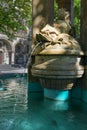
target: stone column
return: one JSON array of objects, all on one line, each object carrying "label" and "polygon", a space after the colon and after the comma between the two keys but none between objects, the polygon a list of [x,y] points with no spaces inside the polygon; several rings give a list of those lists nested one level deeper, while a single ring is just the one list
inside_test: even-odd
[{"label": "stone column", "polygon": [[58,8],[64,8],[71,13],[71,0],[56,0],[58,3]]},{"label": "stone column", "polygon": [[81,18],[81,32],[80,39],[82,48],[85,53],[86,56],[87,54],[87,12],[86,14],[87,10],[87,0],[81,0],[81,16],[80,14]]},{"label": "stone column", "polygon": [[15,56],[14,58],[15,54],[13,50],[12,52],[11,59],[11,64],[14,64],[14,62]]},{"label": "stone column", "polygon": [[74,0],[71,0],[71,24],[74,25]]},{"label": "stone column", "polygon": [[[31,47],[32,49],[35,45],[35,44],[36,39],[35,39],[37,32],[38,34],[40,30],[47,24],[52,24],[53,22],[54,14],[53,16],[54,12],[53,14],[54,10],[53,11],[54,7],[54,0],[32,0],[32,22],[33,20],[32,29],[32,43]],[[35,61],[35,58],[34,54],[31,58],[31,64],[29,64],[28,69],[29,85],[28,94],[29,92],[29,97],[30,99],[33,95],[34,98],[39,98],[40,96],[40,99],[42,95],[43,97],[43,89],[42,89],[38,80],[37,78],[36,80],[36,78],[32,76],[31,72],[31,68]]]},{"label": "stone column", "polygon": [[33,0],[32,3],[33,8],[32,12],[33,16],[32,15],[33,24],[32,28],[33,34],[33,41],[35,39],[36,35],[37,32],[38,34],[40,30],[47,24],[52,24],[53,23],[54,13],[53,14],[54,10],[54,0]]},{"label": "stone column", "polygon": [[11,64],[11,56],[12,52],[10,50],[9,52],[9,64]]},{"label": "stone column", "polygon": [[81,44],[80,42],[82,48],[84,52],[83,62],[84,64],[84,70],[85,70],[83,78],[79,81],[79,85],[82,90],[81,89],[82,94],[81,97],[83,101],[87,102],[87,12],[86,14],[87,10],[87,0],[81,0],[81,16],[80,14],[81,18],[81,27],[80,40]]}]

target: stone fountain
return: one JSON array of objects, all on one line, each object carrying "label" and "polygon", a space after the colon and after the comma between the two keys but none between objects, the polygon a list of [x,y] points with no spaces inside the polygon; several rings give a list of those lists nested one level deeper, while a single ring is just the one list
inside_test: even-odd
[{"label": "stone fountain", "polygon": [[75,82],[77,78],[78,78],[82,77],[84,70],[84,69],[80,62],[81,62],[81,55],[83,55],[83,52],[82,52],[79,44],[73,37],[68,34],[59,32],[59,31],[49,25],[46,25],[40,32],[36,37],[38,42],[41,42],[34,52],[33,55],[35,55],[35,63],[32,67],[32,75],[39,78],[42,86],[46,88],[53,89],[58,89],[62,90],[71,89]]},{"label": "stone fountain", "polygon": [[[31,68],[31,72],[34,77],[38,78],[41,84],[41,85],[44,89],[44,96],[50,98],[60,100],[67,100],[69,96],[69,91],[75,84],[78,78],[81,78],[84,72],[84,69],[83,64],[81,58],[84,55],[78,42],[73,36],[73,35],[69,33],[72,32],[72,28],[70,24],[69,17],[69,13],[67,12],[63,9],[62,9],[58,12],[60,12],[58,23],[55,24],[51,26],[52,25],[47,24],[38,32],[36,34],[36,47],[33,52],[32,56],[36,57],[35,58],[35,61]],[[62,97],[60,96],[63,95]]]}]

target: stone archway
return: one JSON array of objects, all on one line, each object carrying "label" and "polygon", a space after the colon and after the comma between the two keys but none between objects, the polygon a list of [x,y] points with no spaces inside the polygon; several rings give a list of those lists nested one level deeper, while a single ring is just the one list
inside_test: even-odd
[{"label": "stone archway", "polygon": [[2,34],[0,34],[0,64],[11,64],[11,57],[12,49],[11,42],[9,41],[7,36]]},{"label": "stone archway", "polygon": [[23,52],[22,54],[23,50],[23,45],[20,40],[19,43],[18,42],[15,46],[15,64],[23,64]]},{"label": "stone archway", "polygon": [[14,57],[14,63],[22,66],[25,66],[27,62],[28,58],[29,44],[30,42],[26,39],[22,38],[18,38],[14,41],[13,45]]}]

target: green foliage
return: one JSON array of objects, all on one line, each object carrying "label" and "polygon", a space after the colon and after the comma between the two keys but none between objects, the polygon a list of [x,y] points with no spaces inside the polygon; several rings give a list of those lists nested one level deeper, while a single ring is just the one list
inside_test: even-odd
[{"label": "green foliage", "polygon": [[81,4],[81,0],[74,0],[74,23],[76,31],[77,36],[81,35],[80,34],[80,10]]},{"label": "green foliage", "polygon": [[58,20],[58,5],[56,1],[57,0],[54,0],[54,22],[57,22]]},{"label": "green foliage", "polygon": [[22,30],[26,31],[26,26],[32,24],[32,16],[31,18],[32,14],[31,16],[32,10],[32,0],[0,0],[0,32],[1,32],[10,36],[13,36],[15,32],[20,31],[18,30]]},{"label": "green foliage", "polygon": [[[26,26],[28,26],[32,24],[32,0],[0,0],[0,32],[1,32],[5,34],[6,34],[11,37],[14,36],[14,33],[20,30],[22,30],[26,31]],[[76,30],[76,34],[79,35],[80,31],[80,1],[82,0],[74,0],[74,23]],[[58,6],[56,0],[54,0],[54,21],[55,23],[58,19]]]}]

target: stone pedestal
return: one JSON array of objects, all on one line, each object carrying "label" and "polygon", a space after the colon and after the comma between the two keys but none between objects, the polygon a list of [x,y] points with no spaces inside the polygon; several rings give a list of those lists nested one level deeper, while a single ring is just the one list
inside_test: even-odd
[{"label": "stone pedestal", "polygon": [[30,100],[31,99],[35,99],[33,100],[38,99],[43,99],[43,96],[44,94],[42,86],[41,87],[40,82],[29,82],[28,85],[28,99]]},{"label": "stone pedestal", "polygon": [[65,90],[66,91],[60,90],[55,90],[51,89],[53,90],[44,88],[44,97],[50,99],[60,101],[66,101],[70,99],[70,91],[68,89],[67,91]]}]

